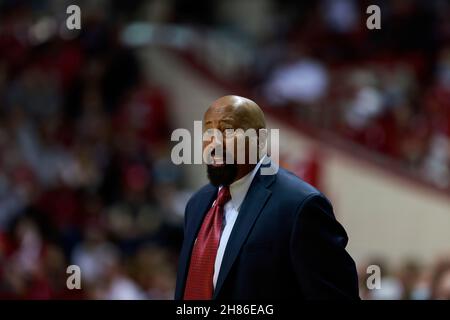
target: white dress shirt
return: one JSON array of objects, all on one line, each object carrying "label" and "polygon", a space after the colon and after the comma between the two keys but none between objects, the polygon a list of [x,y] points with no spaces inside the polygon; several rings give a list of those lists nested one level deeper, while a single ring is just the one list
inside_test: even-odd
[{"label": "white dress shirt", "polygon": [[214,289],[215,288],[224,254],[228,241],[239,212],[241,205],[244,200],[250,186],[259,168],[264,160],[265,156],[263,156],[254,169],[245,176],[231,184],[230,187],[231,200],[224,205],[224,217],[221,236],[215,262],[215,266],[213,280]]}]

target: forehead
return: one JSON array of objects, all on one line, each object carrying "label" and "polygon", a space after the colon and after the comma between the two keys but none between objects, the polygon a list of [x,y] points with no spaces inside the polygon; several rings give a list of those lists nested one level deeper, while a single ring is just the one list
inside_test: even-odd
[{"label": "forehead", "polygon": [[209,123],[214,123],[222,121],[234,121],[236,117],[235,110],[235,108],[230,104],[213,104],[206,112],[204,116],[204,118],[205,124]]}]

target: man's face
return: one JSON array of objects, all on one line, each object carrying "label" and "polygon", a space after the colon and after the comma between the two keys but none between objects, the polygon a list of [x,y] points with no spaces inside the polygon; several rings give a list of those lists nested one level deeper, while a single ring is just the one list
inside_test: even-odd
[{"label": "man's face", "polygon": [[[208,150],[212,157],[212,164],[207,164],[207,169],[208,177],[211,183],[216,186],[231,184],[235,179],[238,173],[238,164],[234,160],[236,153],[235,135],[226,135],[226,130],[235,129],[239,128],[239,120],[233,112],[233,106],[224,106],[219,108],[210,108],[206,113],[204,117],[204,132],[211,129],[215,129],[221,132],[223,139],[220,141],[212,137],[207,141],[203,141],[203,150],[205,150],[207,147],[212,149]],[[232,163],[227,163],[226,158],[233,159]]]}]

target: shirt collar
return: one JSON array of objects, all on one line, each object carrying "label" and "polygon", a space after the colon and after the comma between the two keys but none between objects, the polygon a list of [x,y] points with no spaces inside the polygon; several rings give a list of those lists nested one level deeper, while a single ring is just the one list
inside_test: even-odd
[{"label": "shirt collar", "polygon": [[240,206],[244,200],[250,186],[255,176],[266,156],[265,154],[253,169],[253,170],[246,175],[240,179],[234,182],[230,185],[231,203],[236,210],[239,210]]}]

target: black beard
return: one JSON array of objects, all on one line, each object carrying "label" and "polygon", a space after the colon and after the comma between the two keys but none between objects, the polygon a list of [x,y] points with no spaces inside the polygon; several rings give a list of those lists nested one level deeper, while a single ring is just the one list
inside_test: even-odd
[{"label": "black beard", "polygon": [[235,179],[237,175],[238,169],[237,164],[225,164],[224,166],[216,167],[212,165],[207,165],[207,172],[208,178],[211,184],[217,187],[222,185],[227,186],[231,184]]}]

